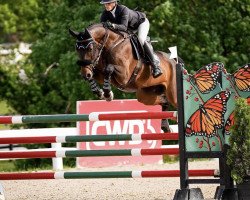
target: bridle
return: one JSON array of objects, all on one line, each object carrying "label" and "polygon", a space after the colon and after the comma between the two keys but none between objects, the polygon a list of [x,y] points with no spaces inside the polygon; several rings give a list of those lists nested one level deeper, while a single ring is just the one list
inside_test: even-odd
[{"label": "bridle", "polygon": [[[87,60],[81,60],[76,63],[82,67],[88,68],[92,73],[93,73],[96,67],[99,62],[100,58],[106,44],[109,37],[109,31],[106,27],[105,29],[105,34],[101,42],[99,43],[98,43],[93,39],[91,35],[90,35],[91,37],[87,39],[83,40],[77,40],[76,45],[76,49],[79,50],[84,49],[82,50],[87,50],[91,44],[95,44],[93,46],[92,54],[93,56],[94,52],[98,52],[98,54],[94,60],[95,61]],[[85,30],[88,31],[88,29]],[[86,44],[86,45],[83,44],[87,43]],[[96,49],[95,47],[96,45]],[[96,51],[97,50],[99,51]]]}]

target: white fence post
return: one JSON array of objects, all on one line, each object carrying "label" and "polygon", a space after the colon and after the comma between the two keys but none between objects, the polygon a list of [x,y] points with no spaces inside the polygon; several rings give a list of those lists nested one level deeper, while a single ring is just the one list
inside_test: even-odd
[{"label": "white fence post", "polygon": [[[1,130],[0,132],[0,136],[1,138],[8,137],[27,137],[46,136],[69,136],[78,135],[79,133],[77,128],[76,127],[72,127],[70,128],[49,128],[33,129],[29,129],[9,130]],[[68,147],[69,148],[62,147],[62,143],[51,143],[51,148],[47,149],[47,148],[36,149],[40,151],[51,150],[57,151],[55,150],[61,150],[65,149],[76,150],[76,148],[72,148]],[[52,160],[53,170],[57,171],[58,170],[63,170],[63,158],[52,158]],[[26,149],[23,147],[16,147],[13,149],[17,150],[17,149],[21,150]],[[4,150],[9,152],[9,149]]]},{"label": "white fence post", "polygon": [[[52,160],[53,170],[57,171],[59,170],[63,170],[63,158],[52,158]],[[62,148],[62,147],[61,143],[52,143],[51,145],[52,149],[59,150],[63,149]]]}]

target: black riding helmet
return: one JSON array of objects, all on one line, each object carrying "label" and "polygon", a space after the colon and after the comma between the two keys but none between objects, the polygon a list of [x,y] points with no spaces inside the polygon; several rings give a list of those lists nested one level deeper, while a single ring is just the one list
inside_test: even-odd
[{"label": "black riding helmet", "polygon": [[103,0],[99,3],[101,4],[105,4],[115,2],[119,1],[117,0]]}]

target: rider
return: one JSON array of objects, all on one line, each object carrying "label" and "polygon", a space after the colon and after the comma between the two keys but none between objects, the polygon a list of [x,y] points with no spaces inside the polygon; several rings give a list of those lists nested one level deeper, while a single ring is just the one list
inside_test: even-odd
[{"label": "rider", "polygon": [[125,6],[117,3],[117,0],[102,0],[100,3],[104,5],[105,9],[102,14],[101,17],[100,21],[105,23],[107,27],[117,30],[121,31],[125,31],[129,30],[138,32],[138,37],[140,42],[143,46],[145,51],[148,56],[151,63],[153,77],[155,78],[161,75],[162,71],[160,67],[160,62],[158,58],[154,53],[152,45],[146,41],[147,36],[149,31],[149,26],[150,26],[149,22],[144,13],[132,10]]}]

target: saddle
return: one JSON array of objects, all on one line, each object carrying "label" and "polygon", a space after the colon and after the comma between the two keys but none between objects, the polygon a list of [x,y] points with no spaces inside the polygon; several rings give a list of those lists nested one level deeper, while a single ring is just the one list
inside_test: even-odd
[{"label": "saddle", "polygon": [[146,57],[145,54],[144,49],[143,47],[139,41],[138,36],[135,34],[131,34],[130,36],[130,40],[132,48],[132,52],[135,59],[138,60],[139,60]]},{"label": "saddle", "polygon": [[[144,50],[144,48],[141,44],[136,33],[125,31],[121,31],[110,29],[113,31],[124,36],[124,32],[125,34],[129,34],[127,36],[128,39],[129,37],[132,48],[132,53],[135,59],[138,60],[137,64],[134,69],[132,74],[128,82],[124,85],[120,85],[118,88],[121,90],[122,90],[128,85],[135,82],[136,77],[142,67],[142,63],[150,63],[150,61]],[[147,37],[147,42],[150,42],[150,37]]]},{"label": "saddle", "polygon": [[[136,60],[142,60],[142,62],[147,63],[151,63],[149,58],[144,49],[144,48],[139,41],[138,37],[137,35],[133,33],[134,34],[128,35],[130,36],[130,40],[132,48],[132,51],[133,55]],[[150,44],[151,46],[151,41],[149,36],[147,36],[146,42]],[[156,53],[155,55],[157,56]]]},{"label": "saddle", "polygon": [[[132,53],[135,59],[138,60],[142,60],[147,63],[149,62],[149,60],[146,55],[144,49],[139,40],[137,34],[131,31],[123,31],[115,30],[109,27],[107,27],[111,30],[115,32],[124,36],[124,34],[127,34],[131,44],[132,48]],[[146,42],[150,43],[150,37],[147,36]]]}]

